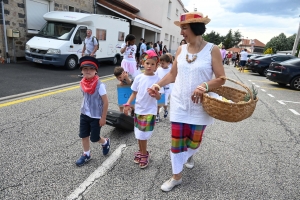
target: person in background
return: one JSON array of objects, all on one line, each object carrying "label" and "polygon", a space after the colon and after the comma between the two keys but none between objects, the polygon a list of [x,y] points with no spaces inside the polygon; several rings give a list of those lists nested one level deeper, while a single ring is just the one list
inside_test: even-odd
[{"label": "person in background", "polygon": [[224,62],[226,57],[226,52],[225,47],[223,44],[222,47],[220,50],[220,51],[222,58],[222,62],[224,66]]},{"label": "person in background", "polygon": [[180,43],[180,46],[186,44],[187,44],[186,40],[184,39],[182,39]]},{"label": "person in background", "polygon": [[[84,41],[84,45],[82,51],[82,57],[85,56],[89,56],[96,57],[96,54],[95,54],[98,48],[98,43],[96,38],[92,36],[92,31],[91,29],[87,29],[86,34],[87,34],[85,39]],[[83,78],[83,76],[82,72],[81,74],[77,76],[79,77]]]},{"label": "person in background", "polygon": [[245,50],[242,50],[240,58],[240,66],[239,70],[240,72],[244,72],[245,67],[248,57],[247,49],[243,49]]},{"label": "person in background", "polygon": [[159,55],[160,57],[163,53],[163,41],[160,41],[159,44],[160,52],[159,50],[160,55]]},{"label": "person in background", "polygon": [[237,58],[237,54],[238,53],[234,52],[232,54],[231,62],[233,66],[235,66],[236,58]]},{"label": "person in background", "polygon": [[166,45],[164,45],[163,50],[163,54],[164,54],[168,53],[168,49],[167,49]]},{"label": "person in background", "polygon": [[171,71],[167,74],[158,82],[151,87],[148,91],[149,95],[153,97],[157,95],[158,89],[175,81],[171,94],[170,103],[171,138],[171,148],[170,152],[172,169],[173,176],[161,185],[161,190],[166,191],[170,191],[177,185],[182,184],[182,173],[184,165],[188,168],[194,168],[194,163],[193,156],[199,149],[202,140],[202,136],[207,125],[213,124],[213,118],[206,113],[203,108],[201,103],[204,92],[208,92],[212,88],[217,88],[221,86],[225,83],[225,73],[219,48],[213,44],[205,41],[202,36],[205,32],[206,28],[206,24],[210,22],[210,19],[199,12],[191,12],[180,15],[180,21],[173,22],[181,28],[181,33],[188,43],[178,47]]},{"label": "person in background", "polygon": [[141,38],[139,43],[137,47],[136,54],[136,61],[139,62],[140,58],[140,47],[143,42],[143,40],[145,39]]},{"label": "person in background", "polygon": [[128,34],[125,38],[125,44],[124,42],[121,46],[120,53],[124,54],[123,55],[123,59],[121,63],[121,67],[134,79],[138,72],[136,59],[135,58],[137,48],[135,44],[135,36],[131,34]]}]

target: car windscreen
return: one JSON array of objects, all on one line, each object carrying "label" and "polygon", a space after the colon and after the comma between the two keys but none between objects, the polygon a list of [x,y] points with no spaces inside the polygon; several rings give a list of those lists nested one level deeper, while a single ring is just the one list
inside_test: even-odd
[{"label": "car windscreen", "polygon": [[77,25],[73,24],[58,22],[47,22],[37,35],[41,37],[60,39],[58,40],[70,40],[70,38],[72,34],[76,27],[76,26]]},{"label": "car windscreen", "polygon": [[292,59],[281,62],[283,64],[291,64],[300,65],[300,58],[295,58],[293,59]]}]

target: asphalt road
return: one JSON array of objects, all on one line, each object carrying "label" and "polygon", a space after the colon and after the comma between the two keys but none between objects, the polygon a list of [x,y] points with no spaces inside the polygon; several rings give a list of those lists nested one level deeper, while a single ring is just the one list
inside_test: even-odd
[{"label": "asphalt road", "polygon": [[[81,80],[78,76],[80,72],[79,68],[72,70],[68,70],[62,67],[58,67],[47,65],[36,64],[31,62],[26,61],[22,61],[17,63],[4,64],[0,64],[1,75],[0,82],[0,98],[27,92],[29,92],[46,88],[53,87],[64,84],[73,83],[77,82]],[[99,76],[103,76],[113,74],[114,67],[111,63],[107,62],[101,62],[100,67],[98,72]]]},{"label": "asphalt road", "polygon": [[[46,96],[28,97],[23,103],[11,101],[7,104],[0,103],[0,168],[0,199],[8,200],[13,199],[65,199],[82,187],[82,192],[78,199],[98,200],[103,199],[233,199],[299,199],[300,195],[300,131],[299,116],[295,112],[300,113],[299,92],[280,87],[263,77],[249,73],[240,73],[233,67],[225,66],[227,76],[248,85],[254,84],[259,91],[258,95],[259,99],[255,111],[251,117],[238,123],[229,123],[216,120],[214,124],[207,127],[200,150],[195,156],[195,168],[183,170],[183,184],[166,194],[160,190],[161,184],[171,176],[171,169],[169,152],[170,142],[170,124],[167,118],[155,126],[155,132],[149,141],[150,161],[149,167],[143,170],[133,163],[133,154],[137,149],[137,144],[133,132],[124,132],[105,125],[101,132],[102,136],[110,137],[112,142],[111,151],[108,156],[103,156],[99,145],[95,144],[91,145],[93,159],[86,165],[81,167],[76,167],[74,163],[81,153],[81,142],[78,137],[79,111],[82,96],[78,88],[72,89]],[[116,80],[107,78],[102,81],[106,84],[111,109],[117,109]],[[87,188],[84,182],[90,177],[94,177]],[[114,155],[119,149],[120,145],[124,147],[118,157]],[[99,176],[94,176],[98,169],[102,172]],[[232,82],[225,85],[235,86]]]}]

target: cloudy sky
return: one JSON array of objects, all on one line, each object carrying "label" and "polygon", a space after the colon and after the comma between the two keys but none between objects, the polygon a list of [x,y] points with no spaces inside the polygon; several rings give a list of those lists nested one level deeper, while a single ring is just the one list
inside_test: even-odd
[{"label": "cloudy sky", "polygon": [[207,34],[213,30],[223,35],[226,35],[230,29],[234,30],[239,30],[245,38],[252,39],[257,39],[266,44],[271,39],[283,32],[288,37],[297,32],[299,27],[300,17],[300,0],[181,0],[188,11],[193,11],[196,6],[198,11],[203,13],[205,17],[207,14],[211,21],[207,26]]}]

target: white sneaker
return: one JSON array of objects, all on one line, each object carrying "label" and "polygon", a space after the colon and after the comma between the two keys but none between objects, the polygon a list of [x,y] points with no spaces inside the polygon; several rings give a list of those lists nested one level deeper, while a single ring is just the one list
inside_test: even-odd
[{"label": "white sneaker", "polygon": [[172,178],[170,178],[170,179],[163,183],[162,187],[161,185],[161,190],[165,191],[166,192],[170,191],[176,186],[181,184],[182,182],[182,178],[181,178],[178,180],[176,180]]},{"label": "white sneaker", "polygon": [[185,164],[186,167],[190,169],[192,169],[194,167],[194,163],[193,156],[191,156],[187,161]]}]

